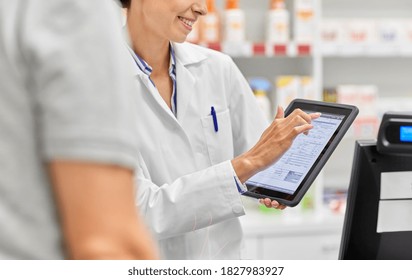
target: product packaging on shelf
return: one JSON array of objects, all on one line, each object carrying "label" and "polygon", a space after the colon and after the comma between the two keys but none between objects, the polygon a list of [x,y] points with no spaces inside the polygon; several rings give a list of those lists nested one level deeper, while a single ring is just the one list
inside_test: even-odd
[{"label": "product packaging on shelf", "polygon": [[315,85],[312,77],[308,76],[301,76],[300,79],[300,87],[301,85],[300,94],[300,98],[312,100],[316,100],[316,94]]},{"label": "product packaging on shelf", "polygon": [[386,18],[353,18],[349,19],[335,18],[324,18],[321,22],[320,36],[321,40],[321,51],[323,55],[370,55],[374,56],[397,55],[412,55],[412,19]]},{"label": "product packaging on shelf", "polygon": [[337,103],[338,100],[337,95],[336,88],[330,87],[329,88],[325,88],[323,91],[323,101],[327,102],[336,103]]},{"label": "product packaging on shelf", "polygon": [[377,33],[378,41],[383,44],[392,44],[397,45],[401,43],[402,35],[403,22],[397,19],[381,19],[376,21],[377,27]]},{"label": "product packaging on shelf", "polygon": [[321,51],[323,55],[335,55],[339,53],[339,49],[344,41],[344,30],[343,21],[338,19],[328,19],[324,18],[326,19],[322,19],[321,25],[320,27]]},{"label": "product packaging on shelf", "polygon": [[402,22],[403,29],[402,30],[402,37],[401,41],[402,41],[401,49],[401,53],[404,54],[408,55],[412,55],[412,19],[403,19]]},{"label": "product packaging on shelf", "polygon": [[353,104],[359,108],[359,114],[347,135],[352,136],[356,139],[376,139],[379,123],[378,112],[377,108],[378,90],[377,86],[373,85],[339,85],[337,88],[338,103],[349,104]]},{"label": "product packaging on shelf", "polygon": [[276,104],[285,108],[288,106],[291,101],[297,98],[309,99],[316,100],[316,94],[314,82],[312,77],[308,76],[278,76],[275,81],[276,87]]},{"label": "product packaging on shelf", "polygon": [[376,25],[377,41],[375,46],[373,46],[369,52],[371,54],[381,55],[392,54],[396,54],[400,53],[401,49],[403,30],[402,21],[395,19],[381,19],[376,21]]},{"label": "product packaging on shelf", "polygon": [[220,18],[215,5],[215,0],[207,0],[207,5],[208,13],[200,18],[200,39],[201,43],[210,44],[220,43]]},{"label": "product packaging on shelf", "polygon": [[224,13],[223,21],[224,35],[224,41],[227,43],[243,43],[245,40],[245,16],[244,11],[239,8],[239,0],[226,0],[226,7]]},{"label": "product packaging on shelf", "polygon": [[375,44],[377,41],[376,22],[371,19],[352,19],[344,21],[345,29],[345,34],[344,39],[345,43],[342,48],[341,51],[343,55],[363,54],[367,54],[369,49],[371,45]]},{"label": "product packaging on shelf", "polygon": [[251,88],[255,95],[257,102],[263,113],[265,117],[268,121],[272,120],[273,118],[271,107],[272,107],[268,95],[271,89],[271,83],[267,79],[259,77],[255,77],[253,78],[249,78],[249,83]]},{"label": "product packaging on shelf", "polygon": [[238,0],[226,0],[226,7],[223,13],[222,22],[223,20],[223,34],[222,51],[232,56],[247,56],[251,55],[251,48],[246,44],[245,27],[245,16],[244,11],[240,9]]},{"label": "product packaging on shelf", "polygon": [[[276,85],[276,102],[277,106],[281,106],[285,109],[289,104],[292,100],[297,99],[300,94],[300,78],[297,76],[278,76],[275,83]],[[275,107],[275,111],[276,113],[276,109]]]},{"label": "product packaging on shelf", "polygon": [[315,11],[315,5],[314,0],[295,0],[294,7],[294,39],[297,44],[309,44],[309,45],[313,42],[315,35],[315,17],[314,19]]},{"label": "product packaging on shelf", "polygon": [[284,0],[271,0],[270,8],[267,15],[266,22],[266,36],[265,36],[267,44],[273,44],[286,45],[289,41],[289,21],[290,19],[288,10],[286,8]]}]

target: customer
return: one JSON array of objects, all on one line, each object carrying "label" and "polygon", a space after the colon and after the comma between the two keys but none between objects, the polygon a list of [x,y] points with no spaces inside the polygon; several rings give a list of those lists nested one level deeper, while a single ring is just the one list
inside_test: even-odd
[{"label": "customer", "polygon": [[[131,39],[130,51],[138,88],[135,93],[138,103],[139,140],[140,153],[137,183],[139,187],[137,202],[158,242],[163,259],[241,259],[242,231],[238,217],[245,214],[240,195],[245,189],[243,183],[253,175],[277,161],[289,147],[296,136],[312,128],[311,121],[317,114],[309,115],[298,109],[285,119],[280,108],[275,120],[269,127],[262,114],[246,81],[231,59],[226,55],[184,42],[196,20],[207,12],[205,0],[132,0],[122,2],[127,11],[127,23]],[[265,206],[282,209],[286,206],[266,198]]]},{"label": "customer", "polygon": [[133,169],[136,159],[135,100],[131,93],[135,93],[129,72],[125,68],[123,48],[112,4],[109,0],[55,0],[51,1],[31,0],[0,1],[0,259],[151,259],[157,257],[154,246],[137,214],[133,201]]}]

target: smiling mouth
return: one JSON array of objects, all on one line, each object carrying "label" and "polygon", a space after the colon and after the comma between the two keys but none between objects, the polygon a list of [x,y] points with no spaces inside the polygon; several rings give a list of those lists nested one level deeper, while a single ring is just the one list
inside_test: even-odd
[{"label": "smiling mouth", "polygon": [[179,20],[183,22],[183,23],[189,27],[192,27],[195,22],[195,21],[187,19],[188,18],[185,18],[178,16]]}]

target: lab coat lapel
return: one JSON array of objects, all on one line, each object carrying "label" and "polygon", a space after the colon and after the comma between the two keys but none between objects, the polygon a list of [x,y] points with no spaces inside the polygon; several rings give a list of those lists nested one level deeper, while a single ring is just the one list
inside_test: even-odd
[{"label": "lab coat lapel", "polygon": [[142,82],[146,88],[148,90],[143,93],[144,94],[148,94],[153,101],[158,107],[159,105],[159,111],[164,111],[168,118],[174,120],[172,121],[177,122],[176,118],[173,113],[168,107],[162,98],[149,79],[148,76],[141,71],[136,64],[136,60],[137,58],[135,54],[131,48],[127,43],[126,46],[129,51],[131,55],[131,60],[130,58],[131,63],[132,71],[136,78]]},{"label": "lab coat lapel", "polygon": [[195,77],[190,70],[192,65],[200,63],[207,58],[200,52],[193,52],[193,46],[188,43],[177,43],[173,42],[172,44],[175,52],[176,60],[176,68],[177,90],[177,119],[181,122],[185,116],[187,112],[190,100],[197,90],[196,87],[196,82],[198,77]]},{"label": "lab coat lapel", "polygon": [[167,115],[175,121],[176,121],[176,119],[174,115],[170,109],[166,104],[160,95],[155,89],[153,85],[151,83],[148,77],[143,73],[141,72],[137,74],[138,78],[139,79],[140,79],[147,89],[148,90],[147,94],[148,94],[153,98],[155,103],[159,106],[160,106],[160,111],[164,111]]},{"label": "lab coat lapel", "polygon": [[177,84],[176,82],[177,90],[177,118],[179,122],[182,121],[186,113],[188,105],[190,101],[191,96],[195,93],[196,87],[196,80],[194,76],[190,72],[182,63],[181,61],[177,60],[176,63],[176,68]]}]

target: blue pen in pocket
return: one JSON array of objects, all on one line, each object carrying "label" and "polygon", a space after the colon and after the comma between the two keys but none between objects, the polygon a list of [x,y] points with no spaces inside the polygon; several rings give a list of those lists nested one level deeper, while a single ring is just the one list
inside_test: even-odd
[{"label": "blue pen in pocket", "polygon": [[218,132],[218,124],[216,112],[213,106],[211,108],[211,113],[213,120],[214,128],[215,132]]}]

